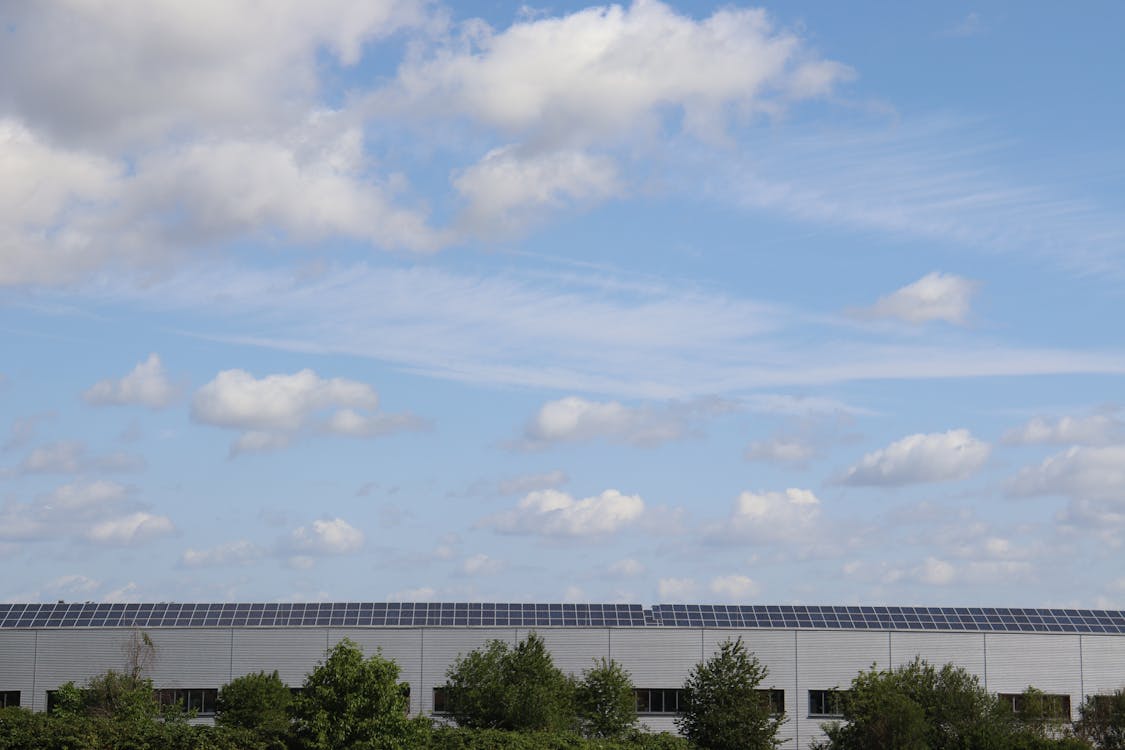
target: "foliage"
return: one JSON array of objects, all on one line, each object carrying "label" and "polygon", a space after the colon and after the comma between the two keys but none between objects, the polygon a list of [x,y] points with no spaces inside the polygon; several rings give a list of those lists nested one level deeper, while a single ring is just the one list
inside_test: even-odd
[{"label": "foliage", "polygon": [[614,660],[603,657],[595,661],[595,666],[584,671],[575,691],[575,703],[578,717],[583,733],[592,737],[619,737],[636,724],[636,702],[633,683],[630,674]]},{"label": "foliage", "polygon": [[1088,696],[1080,708],[1080,717],[1075,726],[1077,735],[1087,740],[1100,750],[1125,750],[1125,688],[1121,688],[1109,695],[1101,696]]},{"label": "foliage", "polygon": [[283,683],[276,670],[271,674],[260,672],[237,677],[219,690],[216,702],[216,725],[242,728],[250,731],[261,739],[268,746],[284,747],[284,740],[290,729],[289,706],[291,702],[291,693],[288,687]]},{"label": "foliage", "polygon": [[1057,699],[1034,687],[1030,686],[1023,691],[1018,702],[1018,709],[1015,713],[1016,720],[1020,726],[1022,732],[1040,737],[1053,737],[1058,735],[1069,720],[1068,716],[1064,717],[1061,705],[1056,704]]},{"label": "foliage", "polygon": [[525,731],[558,731],[571,729],[574,723],[574,683],[555,666],[543,640],[534,632],[513,647],[500,640],[489,641],[485,646],[455,660],[447,672],[446,696],[452,717],[461,727]]},{"label": "foliage", "polygon": [[684,684],[681,700],[681,713],[674,720],[685,737],[706,750],[768,750],[780,745],[777,734],[784,717],[771,716],[768,704],[757,690],[769,672],[739,639],[724,641],[712,658],[696,666]]},{"label": "foliage", "polygon": [[613,739],[587,739],[570,732],[516,732],[492,729],[474,729],[447,726],[434,728],[428,746],[429,750],[691,750],[692,746],[686,739],[666,733],[655,734],[634,730],[621,737]]},{"label": "foliage", "polygon": [[948,664],[939,669],[919,659],[893,670],[872,669],[860,673],[853,681],[843,701],[844,722],[824,725],[828,740],[815,746],[825,750],[866,750],[875,746],[892,750],[1039,750],[1086,747],[1072,739],[1056,738],[1043,729],[1044,703],[1034,703],[1035,692],[1024,725],[1004,703],[984,689],[977,678],[962,668]]},{"label": "foliage", "polygon": [[366,659],[358,646],[346,638],[333,648],[325,662],[317,667],[306,679],[301,693],[292,703],[291,710],[298,747],[314,750],[345,750],[353,748],[397,750],[416,747],[423,744],[428,721],[408,717],[409,704],[403,686],[398,683],[399,667],[378,653]]},{"label": "foliage", "polygon": [[[126,673],[110,670],[102,674],[91,678],[81,690],[84,711],[87,715],[126,721],[133,721],[153,718],[161,714],[161,707],[157,700],[153,685],[151,680]],[[177,708],[170,717],[181,712]]]}]

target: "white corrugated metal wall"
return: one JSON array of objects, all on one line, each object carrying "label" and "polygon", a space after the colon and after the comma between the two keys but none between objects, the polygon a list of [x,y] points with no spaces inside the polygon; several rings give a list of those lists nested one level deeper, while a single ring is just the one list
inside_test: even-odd
[{"label": "white corrugated metal wall", "polygon": [[[679,688],[695,665],[712,654],[724,639],[740,637],[770,671],[764,687],[783,689],[788,717],[783,733],[789,748],[804,748],[819,731],[820,718],[808,716],[808,691],[846,687],[860,669],[903,665],[919,656],[935,664],[954,663],[981,677],[991,692],[1020,692],[1030,684],[1049,693],[1069,694],[1075,713],[1084,694],[1105,693],[1125,685],[1125,636],[1019,633],[906,632],[755,629],[537,627],[561,669],[578,675],[600,656],[610,656],[626,667],[639,688]],[[455,658],[495,638],[514,643],[531,631],[527,628],[404,627],[400,628],[148,628],[157,655],[148,673],[159,688],[218,688],[236,675],[277,669],[285,683],[298,686],[334,644],[347,636],[370,654],[377,650],[400,665],[402,679],[410,683],[412,712],[431,713],[433,688],[444,683],[446,671]],[[0,690],[20,690],[22,704],[40,711],[46,707],[46,693],[69,680],[80,682],[109,669],[125,669],[132,630],[127,628],[45,628],[0,631]],[[675,730],[671,716],[645,715],[641,721],[652,730]]]}]

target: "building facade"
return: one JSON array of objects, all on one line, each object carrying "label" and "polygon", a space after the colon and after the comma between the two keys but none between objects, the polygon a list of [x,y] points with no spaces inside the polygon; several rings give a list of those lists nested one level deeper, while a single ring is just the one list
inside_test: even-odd
[{"label": "building facade", "polygon": [[206,717],[219,687],[242,674],[277,670],[285,683],[296,688],[337,642],[348,637],[370,654],[378,650],[399,665],[403,682],[409,683],[411,712],[439,716],[446,671],[456,658],[496,638],[514,644],[533,630],[544,639],[560,669],[578,675],[600,657],[612,658],[629,671],[636,687],[640,722],[655,731],[673,731],[678,691],[696,664],[712,656],[723,640],[740,637],[770,671],[761,688],[770,690],[771,703],[788,717],[781,732],[788,748],[804,748],[837,713],[836,690],[846,688],[858,671],[899,666],[920,657],[935,665],[952,663],[978,676],[988,691],[1014,697],[1031,685],[1054,697],[1072,718],[1085,696],[1107,694],[1125,685],[1125,612],[1095,610],[882,607],[746,606],[594,604],[344,603],[280,604],[0,604],[0,704],[46,710],[53,690],[67,681],[82,682],[109,669],[124,670],[141,631],[151,639],[153,657],[145,672],[166,700],[183,701]]}]

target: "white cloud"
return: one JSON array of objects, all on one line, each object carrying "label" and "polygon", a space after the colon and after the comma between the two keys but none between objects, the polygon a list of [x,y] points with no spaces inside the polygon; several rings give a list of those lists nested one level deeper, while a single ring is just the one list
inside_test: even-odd
[{"label": "white cloud", "polygon": [[943,321],[956,324],[964,324],[970,314],[972,298],[978,287],[977,282],[951,274],[931,272],[920,279],[882,298],[871,308],[862,312],[873,317],[893,318],[916,324],[934,321]]},{"label": "white cloud", "polygon": [[645,566],[640,562],[631,558],[625,558],[612,563],[607,567],[606,571],[610,576],[617,577],[635,577],[645,573]]},{"label": "white cloud", "polygon": [[129,373],[119,380],[103,380],[88,389],[83,395],[84,400],[95,405],[114,405],[137,404],[157,409],[167,406],[178,396],[178,390],[168,379],[160,357],[153,352],[145,361],[140,363]]},{"label": "white cloud", "polygon": [[342,378],[324,379],[308,368],[292,375],[276,374],[257,379],[250,373],[238,369],[223,371],[196,392],[192,405],[192,416],[198,422],[245,431],[232,445],[232,454],[282,448],[288,445],[299,432],[311,430],[352,437],[368,437],[418,427],[421,421],[410,415],[389,415],[375,412],[378,406],[378,396],[370,385]]},{"label": "white cloud", "polygon": [[1100,447],[1073,447],[1047,458],[1040,465],[1024,467],[1008,486],[1013,494],[1024,496],[1045,495],[1061,495],[1076,499],[1110,501],[1121,506],[1125,511],[1125,444]]},{"label": "white cloud", "polygon": [[764,441],[754,441],[747,448],[744,455],[747,460],[754,461],[800,464],[807,462],[816,455],[816,448],[808,442],[795,438],[787,438],[777,437]]},{"label": "white cloud", "polygon": [[507,147],[490,151],[482,160],[454,177],[453,185],[468,205],[462,220],[475,235],[501,235],[517,231],[549,209],[598,201],[618,194],[623,190],[617,168],[611,158],[574,151],[568,151],[522,156],[513,148]]},{"label": "white cloud", "polygon": [[907,484],[956,480],[969,477],[982,467],[988,459],[991,451],[990,445],[976,439],[965,429],[955,429],[944,433],[914,434],[893,443],[882,449],[866,454],[859,463],[849,469],[840,481],[844,484],[859,486],[898,486]]},{"label": "white cloud", "polygon": [[144,598],[140,589],[137,583],[131,581],[126,584],[105,594],[102,598],[102,602],[115,603],[126,603],[139,602]]},{"label": "white cloud", "polygon": [[710,536],[717,539],[749,541],[763,544],[809,542],[815,537],[815,531],[821,510],[820,501],[811,490],[790,488],[783,491],[756,492],[744,491],[738,496],[732,514],[722,525],[711,530]]},{"label": "white cloud", "polygon": [[44,584],[45,591],[55,594],[88,595],[100,588],[102,582],[79,574],[63,575]]},{"label": "white cloud", "polygon": [[103,455],[90,455],[85,444],[80,441],[58,441],[40,446],[31,451],[19,465],[18,470],[25,474],[76,474],[93,471],[106,472],[128,472],[142,470],[147,462],[140,456],[120,451]]},{"label": "white cloud", "polygon": [[363,45],[405,26],[423,22],[422,5],[384,0],[327,0],[312,5],[296,0],[271,2],[267,16],[254,0],[206,0],[188,5],[171,0],[121,0],[105,7],[83,3],[44,5],[36,3],[9,8],[5,22],[20,33],[10,34],[0,51],[0,67],[9,72],[0,83],[0,97],[60,139],[94,143],[127,143],[157,140],[170,131],[193,133],[221,130],[264,129],[311,106],[318,91],[317,70],[327,58],[348,66],[360,61]]},{"label": "white cloud", "polygon": [[917,578],[920,582],[931,585],[942,586],[952,583],[955,576],[955,568],[951,563],[929,556],[922,564],[917,572]]},{"label": "white cloud", "polygon": [[568,494],[557,490],[546,490],[531,492],[520,501],[515,509],[499,513],[483,520],[481,524],[505,533],[532,534],[547,536],[580,537],[610,534],[632,525],[640,519],[646,506],[638,495],[625,495],[611,488],[597,496],[577,500]]},{"label": "white cloud", "polygon": [[695,581],[689,578],[679,578],[672,577],[659,579],[657,586],[657,593],[662,603],[692,602],[696,600],[698,586]]},{"label": "white cloud", "polygon": [[643,0],[625,8],[618,5],[585,9],[565,16],[526,20],[498,33],[478,22],[469,28],[465,46],[402,66],[396,88],[399,98],[417,108],[454,111],[508,132],[534,134],[539,140],[577,142],[658,127],[670,109],[682,111],[685,129],[712,139],[731,117],[781,109],[787,100],[822,95],[851,74],[845,66],[814,58],[795,35],[776,31],[764,11],[733,8],[720,10],[700,21],[679,14],[662,2]]},{"label": "white cloud", "polygon": [[173,533],[176,529],[169,518],[145,512],[137,512],[128,515],[96,523],[87,532],[85,536],[88,540],[106,545],[127,546],[141,543],[155,538]]},{"label": "white cloud", "polygon": [[750,597],[757,595],[761,587],[752,579],[743,575],[733,574],[714,578],[709,585],[710,591],[723,600],[733,602],[744,602]]},{"label": "white cloud", "polygon": [[189,548],[182,554],[180,562],[182,566],[191,568],[196,567],[210,567],[227,566],[251,563],[261,558],[264,554],[264,550],[251,542],[244,540],[233,541],[208,549],[199,549]]},{"label": "white cloud", "polygon": [[292,532],[288,540],[288,548],[300,554],[310,556],[344,555],[358,552],[363,546],[365,542],[364,534],[341,518],[319,519],[306,526],[299,527]]},{"label": "white cloud", "polygon": [[504,562],[490,557],[484,553],[479,553],[466,558],[463,562],[461,568],[462,572],[469,576],[480,575],[492,575],[500,572],[504,570],[506,566]]},{"label": "white cloud", "polygon": [[428,601],[433,600],[436,595],[436,590],[430,587],[420,587],[393,592],[387,595],[387,601],[394,601],[409,602]]},{"label": "white cloud", "polygon": [[597,402],[574,396],[545,403],[524,428],[524,446],[539,447],[554,443],[600,439],[637,445],[654,445],[682,438],[692,429],[693,424],[706,417],[732,410],[732,404],[718,399],[707,399],[661,407],[647,406],[629,407],[615,401]]},{"label": "white cloud", "polygon": [[1064,416],[1054,419],[1035,417],[1020,427],[1006,432],[1002,438],[1003,442],[1011,444],[1062,444],[1101,445],[1113,442],[1120,438],[1124,432],[1121,420],[1106,414],[1096,414],[1083,417]]}]

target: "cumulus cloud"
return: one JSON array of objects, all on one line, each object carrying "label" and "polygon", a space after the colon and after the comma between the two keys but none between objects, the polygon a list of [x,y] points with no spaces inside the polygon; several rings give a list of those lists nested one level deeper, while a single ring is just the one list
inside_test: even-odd
[{"label": "cumulus cloud", "polygon": [[1053,419],[1038,417],[1033,418],[1023,425],[1005,433],[1001,441],[1010,444],[1058,444],[1101,445],[1114,442],[1121,438],[1123,433],[1123,423],[1114,416],[1107,414],[1095,414],[1083,417],[1064,416]]},{"label": "cumulus cloud", "polygon": [[1018,496],[1060,495],[1075,499],[1108,501],[1118,505],[1125,512],[1125,444],[1099,447],[1077,446],[1051,456],[1036,466],[1024,467],[1009,484],[1009,491]]},{"label": "cumulus cloud", "polygon": [[608,157],[592,155],[577,151],[565,151],[521,157],[516,149],[508,147],[491,151],[478,163],[460,172],[453,180],[453,185],[467,204],[462,221],[474,234],[493,235],[515,232],[547,210],[593,202],[618,194],[623,190],[616,164]]},{"label": "cumulus cloud", "polygon": [[709,590],[722,600],[733,602],[745,602],[747,598],[757,595],[761,587],[752,579],[743,575],[733,574],[714,578],[709,585]]},{"label": "cumulus cloud", "polygon": [[808,442],[795,438],[776,437],[768,440],[752,442],[747,448],[744,455],[747,461],[752,461],[797,464],[804,464],[816,455],[816,448]]},{"label": "cumulus cloud", "polygon": [[776,30],[764,10],[725,8],[702,20],[692,19],[655,0],[646,0],[624,8],[618,5],[590,8],[564,16],[530,19],[498,32],[480,23],[473,24],[463,46],[434,57],[410,62],[400,70],[395,92],[402,103],[424,110],[442,107],[508,132],[534,134],[540,139],[574,142],[622,135],[633,130],[659,127],[670,109],[680,110],[685,129],[713,138],[731,117],[777,110],[790,100],[822,95],[852,74],[845,66],[814,57],[796,35]]},{"label": "cumulus cloud", "polygon": [[743,492],[738,496],[732,514],[722,525],[711,530],[710,536],[715,539],[734,541],[748,541],[764,544],[807,541],[812,536],[821,512],[821,503],[811,490],[790,488],[783,491]]},{"label": "cumulus cloud", "polygon": [[85,535],[88,540],[104,545],[129,546],[142,543],[158,537],[170,534],[175,531],[175,527],[169,518],[145,512],[138,512],[100,522],[93,525]]},{"label": "cumulus cloud", "polygon": [[333,519],[318,519],[307,525],[294,529],[288,540],[287,548],[299,556],[328,556],[352,554],[359,551],[365,543],[365,537],[363,533],[343,519],[338,517]]},{"label": "cumulus cloud", "polygon": [[898,486],[916,483],[938,482],[963,479],[972,475],[983,466],[990,456],[991,449],[989,445],[975,438],[965,429],[955,429],[944,433],[914,434],[893,443],[882,449],[866,454],[859,463],[851,467],[839,481],[843,484],[858,486]]},{"label": "cumulus cloud", "polygon": [[264,554],[264,550],[258,546],[246,540],[239,540],[219,545],[208,549],[200,549],[188,548],[181,556],[180,564],[184,567],[192,568],[199,567],[217,567],[246,564],[259,560]]},{"label": "cumulus cloud", "polygon": [[881,318],[892,318],[915,324],[937,321],[959,324],[965,323],[970,313],[972,298],[978,287],[977,282],[951,274],[931,272],[920,279],[878,300],[874,306],[866,310],[860,311],[862,315]]},{"label": "cumulus cloud", "polygon": [[516,508],[496,514],[483,520],[481,524],[505,533],[566,537],[583,537],[610,534],[636,523],[641,517],[646,506],[638,495],[626,495],[610,488],[599,495],[578,500],[566,493],[555,490],[533,491],[520,500]]},{"label": "cumulus cloud", "polygon": [[606,568],[606,572],[609,576],[622,578],[639,576],[645,572],[645,566],[640,562],[631,558],[625,558],[612,563]]},{"label": "cumulus cloud", "polygon": [[553,489],[563,485],[569,481],[569,477],[565,471],[559,470],[554,470],[542,473],[522,475],[499,481],[496,486],[497,493],[507,495],[517,495],[543,489]]},{"label": "cumulus cloud", "polygon": [[223,371],[196,392],[192,405],[192,417],[199,422],[243,431],[232,445],[232,454],[284,448],[302,431],[315,431],[352,437],[368,437],[419,427],[420,421],[410,415],[389,415],[376,412],[379,402],[376,392],[367,384],[341,378],[324,379],[308,368],[292,375],[276,374],[258,379],[248,372],[236,369]]},{"label": "cumulus cloud", "polygon": [[631,407],[615,401],[599,402],[572,396],[545,403],[525,427],[523,445],[532,448],[542,447],[557,443],[601,439],[634,445],[649,446],[679,439],[687,435],[700,420],[732,410],[734,404],[720,399],[705,399],[659,407],[646,405]]},{"label": "cumulus cloud", "polygon": [[140,363],[129,373],[119,380],[102,380],[84,392],[83,397],[86,402],[97,405],[117,405],[136,404],[158,409],[168,405],[178,396],[178,391],[168,379],[160,357],[152,352],[145,361]]}]

